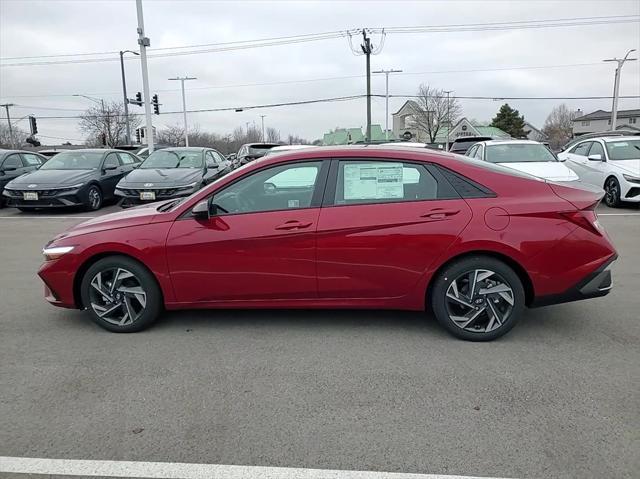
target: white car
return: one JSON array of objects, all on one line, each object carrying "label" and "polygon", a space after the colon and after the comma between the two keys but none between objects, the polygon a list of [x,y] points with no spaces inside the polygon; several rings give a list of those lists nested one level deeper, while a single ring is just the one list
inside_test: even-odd
[{"label": "white car", "polygon": [[574,169],[583,182],[595,185],[604,189],[605,193],[604,201],[607,206],[614,207],[620,206],[622,202],[640,202],[640,137],[636,136],[617,137],[590,138],[573,145],[569,150],[559,153],[558,157],[563,160]]},{"label": "white car", "polygon": [[544,144],[529,140],[491,140],[477,143],[467,150],[466,156],[480,160],[498,164],[502,166],[517,170],[543,179],[560,182],[578,181],[579,177],[573,170],[555,156]]},{"label": "white car", "polygon": [[277,146],[272,148],[267,151],[264,156],[269,156],[273,154],[280,153],[288,151],[298,150],[310,148],[315,148],[315,145],[297,144],[293,144],[291,145],[283,145]]}]

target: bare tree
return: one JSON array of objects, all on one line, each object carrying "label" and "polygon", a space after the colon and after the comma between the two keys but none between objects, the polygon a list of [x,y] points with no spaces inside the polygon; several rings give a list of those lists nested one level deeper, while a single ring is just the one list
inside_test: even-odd
[{"label": "bare tree", "polygon": [[296,135],[289,134],[287,138],[286,143],[290,145],[297,144],[309,144],[309,141]]},{"label": "bare tree", "polygon": [[578,112],[570,109],[566,104],[560,104],[552,109],[546,120],[542,131],[548,137],[549,145],[552,149],[556,149],[564,145],[572,137],[573,127],[572,120],[578,116]]},{"label": "bare tree", "polygon": [[280,142],[280,133],[276,128],[272,127],[267,127],[266,132],[266,141],[268,142],[275,143]]},{"label": "bare tree", "polygon": [[419,88],[414,106],[413,120],[416,128],[426,133],[430,143],[434,143],[438,133],[442,127],[448,124],[454,124],[457,119],[461,115],[462,109],[458,101],[455,97],[450,97],[448,102],[446,93],[442,90],[439,90],[423,84]]},{"label": "bare tree", "polygon": [[114,102],[109,103],[105,102],[104,107],[104,112],[101,106],[95,106],[88,109],[80,116],[79,129],[88,136],[87,144],[100,144],[112,147],[125,142],[126,124],[128,120],[132,132],[141,124],[141,117],[131,115],[127,118],[124,113],[124,106],[122,103]]},{"label": "bare tree", "polygon": [[161,145],[178,146],[184,146],[184,128],[180,125],[176,125],[167,126],[157,131],[157,143]]},{"label": "bare tree", "polygon": [[20,146],[25,140],[29,136],[27,132],[18,127],[12,121],[11,129],[12,135],[10,135],[9,128],[8,124],[4,123],[0,123],[0,147],[7,148],[16,148]]}]

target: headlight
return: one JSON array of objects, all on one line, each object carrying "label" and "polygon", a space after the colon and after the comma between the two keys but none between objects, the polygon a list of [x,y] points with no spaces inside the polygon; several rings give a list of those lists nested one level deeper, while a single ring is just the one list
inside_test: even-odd
[{"label": "headlight", "polygon": [[43,248],[42,252],[46,260],[48,261],[60,258],[62,256],[70,252],[74,249],[74,246],[58,246],[56,247],[47,247]]},{"label": "headlight", "polygon": [[193,189],[198,183],[199,182],[194,182],[188,185],[176,186],[175,189],[180,190]]},{"label": "headlight", "polygon": [[628,181],[634,183],[640,183],[640,178],[639,176],[635,176],[624,174],[623,173],[623,177]]}]

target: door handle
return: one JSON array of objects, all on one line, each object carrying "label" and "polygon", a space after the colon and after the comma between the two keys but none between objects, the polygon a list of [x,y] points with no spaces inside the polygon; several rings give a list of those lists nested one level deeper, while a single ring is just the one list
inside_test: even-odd
[{"label": "door handle", "polygon": [[420,217],[425,218],[430,218],[439,219],[458,214],[461,211],[458,209],[450,209],[436,208],[426,213],[421,215]]},{"label": "door handle", "polygon": [[312,225],[312,222],[307,222],[303,223],[297,220],[291,220],[275,227],[276,230],[287,230],[302,229],[307,228]]}]

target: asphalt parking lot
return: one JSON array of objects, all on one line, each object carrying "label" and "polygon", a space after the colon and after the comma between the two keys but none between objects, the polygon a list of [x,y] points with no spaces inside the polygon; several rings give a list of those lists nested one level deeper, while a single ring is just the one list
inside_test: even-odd
[{"label": "asphalt parking lot", "polygon": [[[483,344],[462,342],[447,335],[433,319],[417,313],[378,311],[248,311],[184,312],[167,314],[154,328],[139,334],[115,335],[98,328],[80,312],[52,308],[42,298],[42,286],[35,273],[41,261],[40,249],[51,236],[82,220],[86,213],[58,212],[25,215],[12,209],[0,210],[0,418],[0,456],[75,459],[178,462],[507,477],[638,477],[640,441],[640,208],[611,209],[599,207],[600,218],[621,255],[614,267],[614,290],[604,298],[528,311],[521,323],[503,339]],[[112,205],[100,213],[120,210]]]}]

